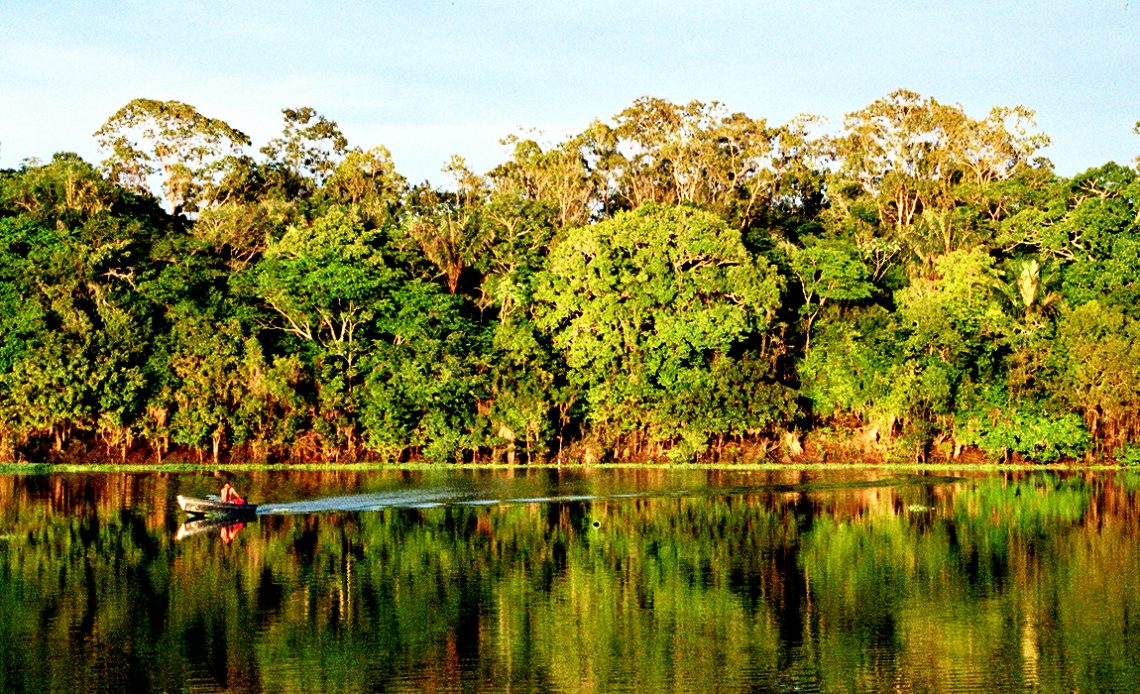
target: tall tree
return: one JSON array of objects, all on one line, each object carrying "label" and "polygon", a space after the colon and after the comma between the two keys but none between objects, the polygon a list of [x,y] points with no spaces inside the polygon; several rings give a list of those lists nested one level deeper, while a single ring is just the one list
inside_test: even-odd
[{"label": "tall tree", "polygon": [[367,151],[356,149],[349,150],[324,182],[324,193],[334,203],[356,207],[376,226],[395,220],[407,187],[406,180],[396,171],[388,148],[379,146]]},{"label": "tall tree", "polygon": [[[557,241],[551,251],[548,273],[538,292],[540,325],[549,331],[567,363],[570,379],[584,389],[589,405],[589,418],[597,437],[614,442],[647,436],[650,451],[667,442],[682,443],[682,453],[704,450],[708,435],[731,433],[726,429],[707,431],[700,401],[719,396],[736,385],[736,369],[715,367],[724,359],[736,359],[739,352],[750,352],[761,361],[766,358],[761,337],[771,328],[783,285],[773,266],[754,260],[743,246],[740,234],[714,215],[689,208],[646,205],[636,211],[619,214],[610,220],[572,230]],[[747,420],[721,424],[735,432],[764,430],[787,410],[741,408]],[[768,399],[763,381],[750,392],[753,398]],[[689,398],[685,394],[700,391],[703,397]]]},{"label": "tall tree", "polygon": [[252,269],[253,291],[270,308],[274,326],[286,336],[285,344],[293,345],[309,368],[317,391],[317,416],[313,422],[325,439],[354,450],[357,440],[358,389],[363,377],[359,362],[368,355],[379,322],[394,310],[391,292],[408,278],[399,269],[390,267],[382,251],[383,231],[365,228],[358,216],[335,207],[313,222],[290,227],[281,239],[270,244],[261,260]]},{"label": "tall tree", "polygon": [[496,193],[551,205],[557,210],[557,222],[560,227],[584,224],[601,205],[598,178],[586,159],[583,151],[584,137],[579,135],[559,145],[544,150],[536,141],[512,136],[504,142],[514,145],[511,159],[491,171],[488,175]]},{"label": "tall tree", "polygon": [[417,244],[424,256],[443,275],[450,293],[455,295],[459,290],[460,280],[465,270],[473,266],[478,255],[486,248],[488,240],[480,216],[486,193],[486,188],[483,179],[470,170],[462,158],[454,156],[444,171],[453,176],[456,189],[454,193],[443,191],[424,191],[403,227],[404,233]]},{"label": "tall tree", "polygon": [[1102,453],[1111,454],[1140,441],[1140,365],[1135,357],[1140,350],[1140,322],[1130,318],[1118,308],[1091,301],[1063,314],[1059,323],[1053,358],[1058,366],[1059,378],[1048,385],[1060,399],[1081,413],[1089,430]]},{"label": "tall tree", "polygon": [[131,101],[116,112],[95,134],[101,147],[111,152],[104,164],[113,180],[130,189],[140,192],[150,192],[148,178],[161,170],[165,197],[174,214],[193,210],[196,197],[206,183],[217,173],[220,160],[227,153],[235,153],[250,143],[248,136],[221,120],[202,115],[193,106],[179,102],[139,98]]},{"label": "tall tree", "polygon": [[272,161],[281,163],[293,175],[302,178],[308,178],[319,186],[335,168],[337,159],[348,150],[348,142],[335,121],[331,121],[311,107],[283,108],[283,136],[272,140],[260,150]]},{"label": "tall tree", "polygon": [[258,293],[277,316],[277,328],[342,360],[349,369],[353,367],[363,347],[359,332],[374,319],[376,301],[382,288],[395,281],[399,272],[387,266],[378,246],[382,233],[364,228],[358,218],[338,208],[334,208],[311,224],[291,227],[280,240],[269,245],[264,257],[254,270]]},{"label": "tall tree", "polygon": [[873,286],[868,281],[866,268],[853,244],[845,240],[814,239],[809,237],[802,248],[786,241],[783,248],[787,254],[790,272],[802,291],[803,302],[799,310],[804,322],[805,349],[810,347],[812,324],[829,301],[855,301],[870,298]]},{"label": "tall tree", "polygon": [[[960,106],[948,105],[907,90],[899,90],[846,117],[844,134],[835,140],[835,154],[841,163],[829,186],[830,196],[840,214],[854,212],[861,198],[871,203],[881,238],[897,240],[920,259],[924,271],[933,271],[932,258],[969,245],[970,224],[955,216],[960,204],[985,201],[982,192],[992,184],[1009,179],[1030,163],[1034,154],[1048,143],[1048,137],[1033,132],[1033,111],[1023,107],[995,107],[984,120],[972,120]],[[874,246],[875,236],[864,240]]]},{"label": "tall tree", "polygon": [[742,230],[814,209],[822,203],[823,166],[825,155],[820,139],[812,133],[816,119],[804,115],[778,128],[742,113],[730,113],[721,103],[693,101],[680,105],[662,99],[643,97],[614,117],[614,127],[594,126],[605,137],[595,135],[582,141],[601,147],[586,158],[596,163],[598,175],[607,179],[612,195],[620,206],[630,210],[647,201],[665,204],[689,203],[715,212]]}]

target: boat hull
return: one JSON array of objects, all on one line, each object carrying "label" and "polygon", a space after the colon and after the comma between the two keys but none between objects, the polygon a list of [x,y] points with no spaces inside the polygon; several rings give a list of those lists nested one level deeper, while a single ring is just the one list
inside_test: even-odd
[{"label": "boat hull", "polygon": [[203,499],[178,495],[177,500],[181,509],[188,514],[201,516],[208,515],[227,515],[231,516],[252,515],[256,513],[257,505],[245,503],[239,504],[211,498]]}]

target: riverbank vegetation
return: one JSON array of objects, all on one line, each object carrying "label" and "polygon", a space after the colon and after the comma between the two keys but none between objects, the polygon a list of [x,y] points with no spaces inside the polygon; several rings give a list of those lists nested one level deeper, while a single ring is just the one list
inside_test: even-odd
[{"label": "riverbank vegetation", "polygon": [[996,107],[981,117],[921,95],[898,90],[847,116],[840,127],[805,116],[780,126],[712,104],[641,98],[617,115],[558,142],[509,137],[510,157],[481,175],[455,157],[444,188],[405,181],[384,147],[360,148],[347,140],[335,122],[307,107],[283,109],[282,134],[255,151],[243,132],[180,102],[135,99],[95,133],[108,158],[98,166],[67,153],[0,173],[0,459],[77,457],[97,450],[114,457],[321,461],[392,460],[537,462],[715,458],[740,448],[795,458],[806,442],[909,460],[952,458],[974,450],[992,458],[1045,462],[1090,456],[1140,462],[1140,182],[1133,167],[1110,162],[1070,178],[1057,175],[1039,152],[1048,142],[1024,107]]}]

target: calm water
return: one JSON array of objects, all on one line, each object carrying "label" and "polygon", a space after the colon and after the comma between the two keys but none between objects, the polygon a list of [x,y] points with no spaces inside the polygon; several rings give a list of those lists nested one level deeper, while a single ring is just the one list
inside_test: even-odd
[{"label": "calm water", "polygon": [[219,483],[208,475],[144,474],[0,476],[0,692],[38,692],[701,691],[969,691],[1135,691],[1140,689],[1140,475],[1132,473],[1039,473],[916,475],[895,472],[563,471],[443,471],[437,472],[239,473],[236,486],[267,512],[242,527],[183,527],[174,495],[214,493]]}]

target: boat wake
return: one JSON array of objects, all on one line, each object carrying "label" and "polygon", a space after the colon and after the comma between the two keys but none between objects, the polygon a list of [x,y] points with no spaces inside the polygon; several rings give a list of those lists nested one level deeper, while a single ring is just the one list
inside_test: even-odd
[{"label": "boat wake", "polygon": [[264,503],[257,508],[257,515],[291,515],[330,512],[364,512],[391,509],[427,509],[448,506],[489,506],[523,504],[551,504],[593,501],[702,496],[739,496],[759,494],[833,492],[877,487],[926,486],[962,482],[958,477],[900,476],[881,480],[863,480],[848,482],[817,481],[791,484],[775,483],[728,486],[696,490],[688,489],[652,490],[588,494],[570,493],[543,495],[518,494],[521,490],[454,487],[444,487],[385,491],[374,493],[324,497],[287,503]]},{"label": "boat wake", "polygon": [[604,498],[627,498],[641,495],[636,494],[602,495],[564,495],[513,497],[496,497],[468,490],[454,489],[435,489],[326,497],[310,500],[287,503],[270,503],[259,505],[256,515],[289,515],[328,512],[365,512],[396,508],[425,509],[451,505],[458,506],[488,506],[514,504],[555,503],[598,500]]},{"label": "boat wake", "polygon": [[462,493],[456,490],[441,489],[439,490],[409,490],[405,492],[393,492],[326,497],[295,502],[262,504],[258,510],[258,515],[281,515],[304,514],[339,511],[375,511],[390,508],[424,508],[442,505],[460,498]]}]

